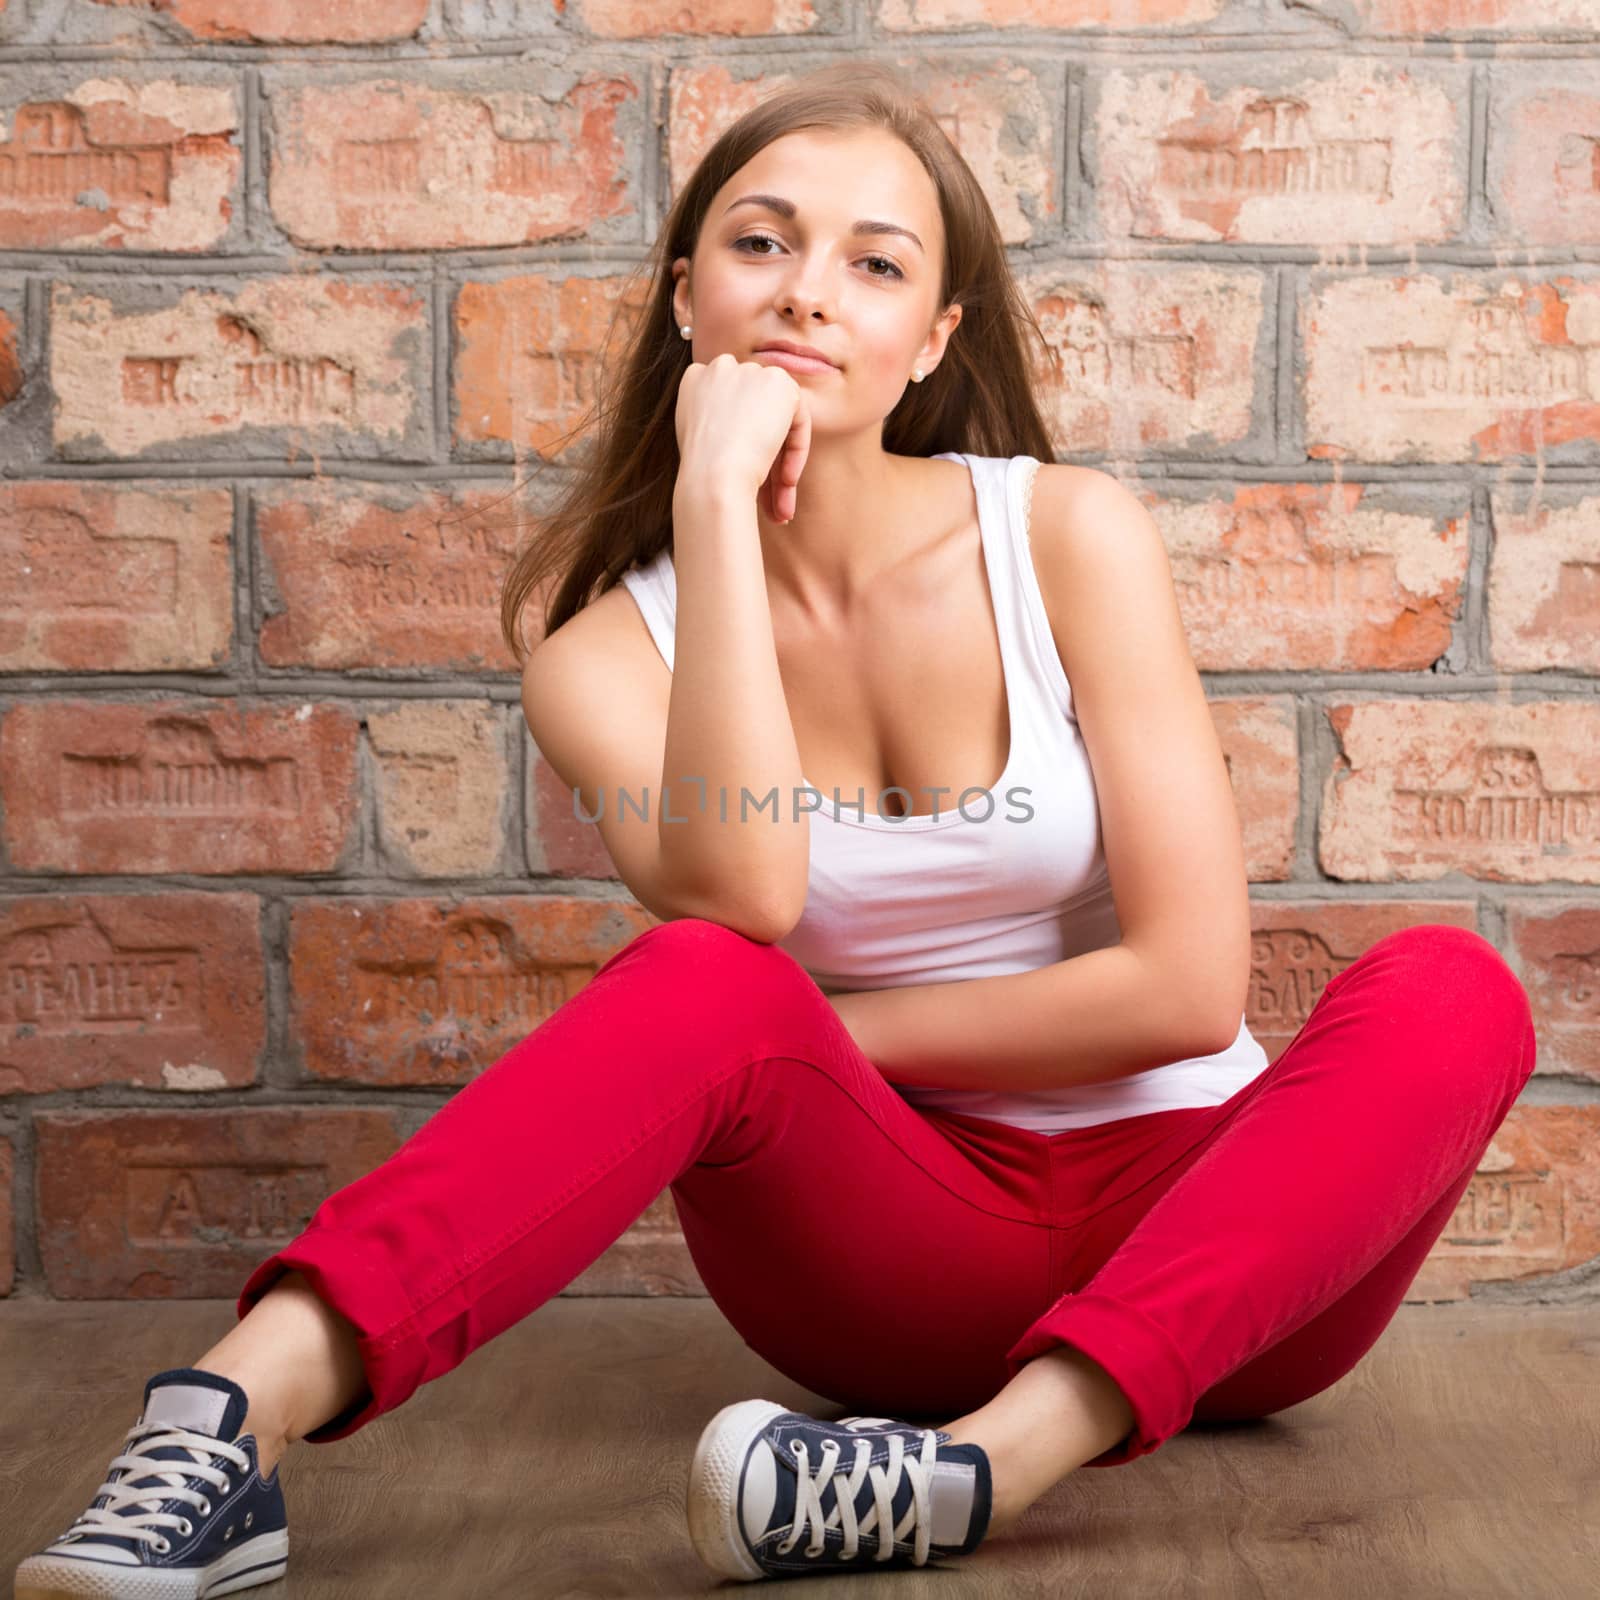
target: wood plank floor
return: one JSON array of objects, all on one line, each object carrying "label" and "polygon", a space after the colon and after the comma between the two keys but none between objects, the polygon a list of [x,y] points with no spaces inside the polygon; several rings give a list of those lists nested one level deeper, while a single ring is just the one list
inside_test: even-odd
[{"label": "wood plank floor", "polygon": [[[1473,1307],[1405,1305],[1365,1361],[1321,1396],[1260,1423],[1193,1428],[1126,1467],[1073,1472],[1037,1503],[1018,1527],[941,1570],[828,1575],[827,1600],[1087,1596],[1321,1597],[1576,1600],[1600,1594],[1600,1306]],[[702,1568],[689,1541],[682,1508],[689,1461],[703,1425],[722,1404],[758,1395],[827,1418],[841,1414],[755,1357],[707,1299],[558,1298],[365,1431],[332,1444],[295,1446],[283,1465],[292,1546],[286,1579],[250,1592],[280,1600],[631,1597],[742,1591]],[[0,1304],[0,1593],[23,1557],[61,1531],[86,1506],[140,1406],[144,1378],[161,1367],[189,1364],[232,1324],[229,1301],[59,1303],[25,1299]]]}]

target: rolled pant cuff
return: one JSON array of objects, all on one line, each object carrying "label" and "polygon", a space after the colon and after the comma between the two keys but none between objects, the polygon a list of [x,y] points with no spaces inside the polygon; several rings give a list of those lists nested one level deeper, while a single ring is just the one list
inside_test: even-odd
[{"label": "rolled pant cuff", "polygon": [[1134,1416],[1133,1430],[1114,1446],[1083,1464],[1087,1466],[1117,1466],[1154,1450],[1185,1427],[1193,1415],[1195,1389],[1184,1355],[1166,1332],[1143,1312],[1122,1300],[1092,1292],[1065,1295],[1007,1352],[1006,1363],[1013,1378],[1029,1360],[1060,1344],[1074,1347],[1104,1368],[1126,1396]]},{"label": "rolled pant cuff", "polygon": [[304,1435],[305,1442],[324,1443],[344,1438],[405,1401],[422,1382],[427,1360],[426,1344],[416,1335],[411,1304],[399,1284],[365,1260],[359,1247],[314,1224],[290,1244],[263,1261],[251,1272],[238,1298],[235,1315],[241,1320],[275,1283],[292,1269],[302,1273],[318,1297],[350,1321],[355,1328],[368,1389],[345,1411]]}]

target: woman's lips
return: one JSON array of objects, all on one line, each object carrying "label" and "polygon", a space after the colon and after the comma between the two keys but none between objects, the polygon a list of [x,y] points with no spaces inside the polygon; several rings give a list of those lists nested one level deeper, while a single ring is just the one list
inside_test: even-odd
[{"label": "woman's lips", "polygon": [[795,373],[829,373],[839,370],[825,361],[797,355],[781,350],[762,350],[755,352],[756,359],[770,362],[781,366]]}]

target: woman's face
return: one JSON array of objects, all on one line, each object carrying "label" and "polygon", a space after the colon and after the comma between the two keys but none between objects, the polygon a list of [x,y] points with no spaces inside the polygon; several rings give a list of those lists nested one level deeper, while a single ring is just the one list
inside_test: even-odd
[{"label": "woman's face", "polygon": [[[936,188],[918,160],[901,141],[880,129],[839,132],[811,130],[784,135],[760,151],[711,198],[692,259],[681,257],[673,263],[675,322],[692,326],[692,358],[703,364],[724,351],[749,362],[768,340],[785,340],[815,347],[836,364],[834,371],[792,373],[808,394],[814,431],[842,432],[874,425],[895,408],[915,368],[930,374],[961,315],[959,306],[939,315],[938,292],[945,244]],[[862,219],[893,225],[904,232],[853,231]],[[743,198],[758,193],[788,203],[779,209]]]}]

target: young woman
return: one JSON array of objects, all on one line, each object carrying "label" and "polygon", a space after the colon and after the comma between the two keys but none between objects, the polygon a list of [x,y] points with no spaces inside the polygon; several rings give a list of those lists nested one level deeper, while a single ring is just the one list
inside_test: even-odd
[{"label": "young woman", "polygon": [[[717,140],[671,210],[613,410],[567,501],[510,576],[504,612],[534,741],[597,826],[623,883],[660,920],[370,1174],[326,1199],[301,1237],[260,1264],[242,1289],[235,1328],[192,1366],[153,1375],[143,1415],[98,1499],[65,1539],[22,1565],[17,1594],[130,1593],[224,1591],[281,1575],[288,1546],[276,1465],[291,1442],[347,1438],[557,1294],[669,1187],[706,1288],[753,1349],[809,1390],[867,1414],[825,1420],[737,1397],[710,1419],[687,1470],[689,1535],[712,1571],[740,1579],[969,1554],[1076,1466],[1116,1466],[1154,1450],[1193,1420],[1265,1416],[1321,1392],[1350,1370],[1386,1327],[1535,1063],[1527,995],[1488,940],[1454,926],[1420,925],[1380,940],[1327,984],[1301,1031],[1271,1066],[1243,1023],[1250,950],[1247,879],[1228,776],[1184,637],[1161,538],[1138,500],[1105,472],[1053,463],[1021,350],[1028,318],[980,187],[931,116],[889,73],[851,66],[819,73],[762,103]],[[525,653],[516,627],[543,579],[557,579],[538,647]]]}]

